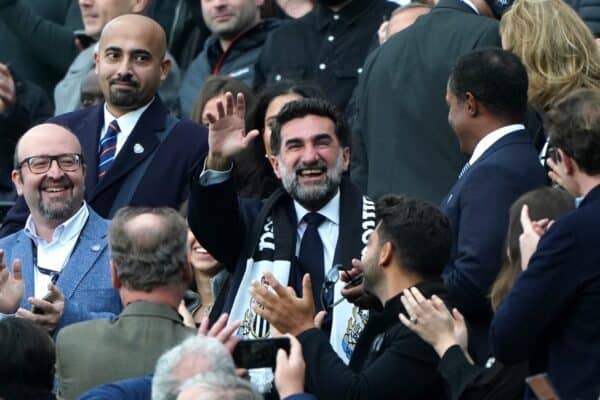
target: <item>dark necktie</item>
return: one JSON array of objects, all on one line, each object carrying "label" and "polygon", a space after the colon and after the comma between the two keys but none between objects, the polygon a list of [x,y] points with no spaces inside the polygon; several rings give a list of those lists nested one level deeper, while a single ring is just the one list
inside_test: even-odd
[{"label": "dark necktie", "polygon": [[106,173],[110,167],[115,157],[116,152],[117,136],[121,130],[116,119],[110,123],[103,139],[101,139],[98,160],[98,179],[102,178]]},{"label": "dark necktie", "polygon": [[317,229],[325,220],[324,216],[317,213],[311,212],[302,219],[308,224],[302,238],[299,254],[299,260],[304,273],[309,273],[311,278],[314,303],[317,311],[321,309],[320,293],[324,278],[324,252],[323,243]]}]

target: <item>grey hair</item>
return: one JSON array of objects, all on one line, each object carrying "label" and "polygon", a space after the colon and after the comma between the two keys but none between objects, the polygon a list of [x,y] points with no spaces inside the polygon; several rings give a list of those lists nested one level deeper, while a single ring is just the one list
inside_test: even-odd
[{"label": "grey hair", "polygon": [[191,389],[198,389],[202,390],[202,400],[263,400],[262,396],[250,382],[231,374],[215,373],[199,374],[185,381],[181,386],[180,394],[186,390]]},{"label": "grey hair", "polygon": [[[183,382],[197,374],[211,372],[229,375],[235,375],[235,368],[232,357],[226,347],[216,338],[201,336],[195,336],[187,339],[179,345],[166,352],[158,359],[152,383],[152,400],[175,400]],[[187,363],[194,362],[194,368],[189,368]]]},{"label": "grey hair", "polygon": [[[126,288],[134,290],[140,290],[148,292],[156,288],[183,283],[183,272],[187,262],[187,225],[185,221],[175,210],[166,207],[156,208],[144,208],[126,207],[119,210],[112,221],[109,232],[109,240],[111,255],[119,279]],[[153,225],[149,222],[136,224],[133,220],[144,214],[148,214],[156,217],[159,222]]]}]

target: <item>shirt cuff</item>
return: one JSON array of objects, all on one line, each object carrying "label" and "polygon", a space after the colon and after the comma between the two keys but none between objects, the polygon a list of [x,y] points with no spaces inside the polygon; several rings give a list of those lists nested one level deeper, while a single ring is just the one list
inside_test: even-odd
[{"label": "shirt cuff", "polygon": [[200,185],[205,186],[215,185],[222,183],[226,181],[230,178],[233,167],[233,162],[228,170],[224,171],[211,170],[206,168],[206,161],[205,159],[202,172],[200,173],[199,180]]}]

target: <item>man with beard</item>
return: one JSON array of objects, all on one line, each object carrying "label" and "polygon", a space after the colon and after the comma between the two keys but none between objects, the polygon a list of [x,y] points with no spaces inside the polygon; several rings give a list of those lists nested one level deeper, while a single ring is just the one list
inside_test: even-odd
[{"label": "man with beard", "polygon": [[[169,59],[165,58],[166,46],[165,33],[155,21],[145,16],[131,14],[117,17],[104,27],[95,55],[96,71],[105,100],[104,104],[56,117],[51,121],[71,129],[80,140],[84,158],[89,161],[85,176],[86,198],[93,209],[104,218],[111,218],[119,208],[127,205],[156,207],[165,206],[178,208],[187,197],[189,185],[189,172],[199,156],[206,153],[206,129],[188,120],[178,120],[169,113],[157,94],[160,82],[166,78],[170,65]],[[25,202],[20,200],[10,212],[3,228],[3,234],[10,233],[21,227],[27,215]]]},{"label": "man with beard", "polygon": [[78,139],[66,129],[54,124],[42,124],[33,128],[23,135],[16,148],[12,179],[19,195],[23,196],[31,211],[24,229],[0,241],[0,313],[13,313],[37,323],[51,333],[69,324],[95,318],[107,318],[119,313],[122,308],[118,292],[112,288],[109,267],[108,247],[106,238],[108,223],[91,209],[84,200],[84,176],[87,169]]},{"label": "man with beard", "polygon": [[329,102],[318,99],[305,99],[287,104],[277,116],[272,127],[271,145],[273,153],[271,160],[275,172],[284,185],[264,201],[237,198],[229,176],[234,155],[243,150],[258,134],[257,130],[245,133],[243,120],[245,105],[241,95],[234,101],[232,94],[226,93],[225,105],[218,104],[219,116],[209,115],[209,151],[202,173],[192,182],[189,215],[189,224],[196,237],[214,257],[228,267],[233,274],[231,288],[226,298],[218,299],[215,309],[230,312],[230,320],[242,320],[237,334],[246,338],[265,338],[271,335],[269,324],[254,312],[248,290],[253,281],[260,281],[266,285],[263,275],[269,272],[301,294],[303,274],[309,273],[313,281],[314,305],[316,309],[329,311],[324,325],[333,347],[344,361],[348,362],[365,317],[348,302],[343,302],[333,309],[332,304],[340,299],[341,282],[336,283],[339,265],[350,269],[351,260],[359,257],[375,224],[374,204],[360,193],[343,175],[349,163],[349,129],[343,117]]},{"label": "man with beard", "polygon": [[[404,294],[423,292],[427,298],[433,295],[445,298],[445,288],[439,276],[450,255],[452,233],[449,221],[438,208],[421,201],[390,195],[379,200],[376,206],[377,226],[370,237],[361,263],[355,264],[364,274],[363,289],[374,295],[384,305],[382,311],[372,311],[357,344],[348,367],[337,357],[323,332],[315,327],[312,293],[315,283],[313,278],[305,275],[303,283],[305,293],[301,298],[293,295],[271,274],[266,274],[265,279],[273,291],[256,282],[252,285],[251,294],[256,303],[252,309],[266,319],[279,331],[297,336],[302,346],[306,367],[306,389],[320,400],[351,399],[445,399],[444,385],[437,368],[439,358],[430,346],[397,320],[399,313],[406,313]],[[419,293],[418,301],[426,301]],[[418,323],[418,314],[411,322]]]},{"label": "man with beard", "polygon": [[256,87],[284,80],[315,82],[335,104],[342,110],[346,109],[349,100],[363,70],[363,64],[370,50],[377,46],[377,31],[383,20],[387,20],[397,4],[383,0],[318,0],[313,10],[298,20],[292,20],[276,29],[266,41],[256,66],[255,83]]}]

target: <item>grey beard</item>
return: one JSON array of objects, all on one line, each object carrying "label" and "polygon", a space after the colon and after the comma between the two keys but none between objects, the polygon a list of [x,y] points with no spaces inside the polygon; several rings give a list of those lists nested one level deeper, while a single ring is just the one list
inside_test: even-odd
[{"label": "grey beard", "polygon": [[45,205],[42,200],[39,201],[38,206],[38,210],[41,216],[49,221],[56,221],[63,222],[67,220],[73,216],[81,205],[83,199],[77,199],[73,197],[67,201],[62,203],[62,207],[58,208],[50,208]]},{"label": "grey beard", "polygon": [[325,182],[318,184],[308,186],[301,186],[298,181],[296,171],[288,172],[281,160],[279,163],[281,171],[281,178],[283,186],[293,199],[297,201],[302,205],[309,210],[317,210],[321,208],[336,194],[341,183],[343,171],[343,154],[341,151],[334,168],[327,170]]}]

